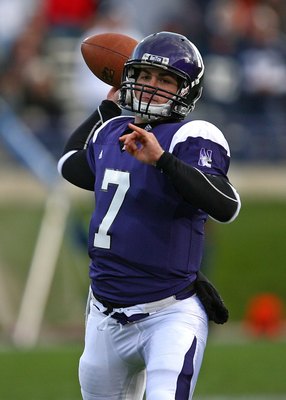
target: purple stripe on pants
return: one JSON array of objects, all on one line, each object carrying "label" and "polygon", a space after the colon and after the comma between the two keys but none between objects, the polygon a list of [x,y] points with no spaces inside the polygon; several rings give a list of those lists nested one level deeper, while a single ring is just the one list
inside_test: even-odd
[{"label": "purple stripe on pants", "polygon": [[184,360],[183,368],[182,369],[178,377],[176,391],[175,396],[175,400],[188,400],[189,396],[191,381],[193,376],[194,370],[193,361],[197,343],[197,338],[195,337],[190,348],[186,354]]}]

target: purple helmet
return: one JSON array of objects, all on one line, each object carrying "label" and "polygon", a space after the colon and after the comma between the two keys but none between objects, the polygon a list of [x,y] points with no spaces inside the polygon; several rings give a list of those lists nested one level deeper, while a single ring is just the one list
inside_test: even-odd
[{"label": "purple helmet", "polygon": [[[196,46],[184,36],[180,34],[169,32],[159,32],[146,37],[135,48],[130,58],[126,63],[124,68],[119,101],[122,108],[126,109],[135,113],[145,119],[150,120],[166,118],[184,119],[194,109],[196,101],[200,98],[202,90],[202,81],[204,73],[204,66],[202,58]],[[158,93],[158,88],[148,85],[136,83],[137,78],[141,67],[155,67],[163,69],[173,74],[176,78],[178,82],[178,88],[177,93],[172,93],[166,90]],[[155,94],[163,97],[168,100],[163,104],[152,104],[152,99]],[[142,95],[147,92],[152,95],[148,103],[141,101]],[[141,93],[136,97],[134,91]]]}]

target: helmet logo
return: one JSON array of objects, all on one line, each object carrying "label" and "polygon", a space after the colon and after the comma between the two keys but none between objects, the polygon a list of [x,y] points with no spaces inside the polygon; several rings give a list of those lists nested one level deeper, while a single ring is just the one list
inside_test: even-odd
[{"label": "helmet logo", "polygon": [[147,63],[153,64],[168,65],[169,63],[169,58],[156,55],[153,55],[148,53],[144,53],[142,57],[142,61],[146,62]]},{"label": "helmet logo", "polygon": [[184,96],[188,95],[190,88],[189,86],[186,87],[181,90],[181,91],[180,95],[184,97]]}]

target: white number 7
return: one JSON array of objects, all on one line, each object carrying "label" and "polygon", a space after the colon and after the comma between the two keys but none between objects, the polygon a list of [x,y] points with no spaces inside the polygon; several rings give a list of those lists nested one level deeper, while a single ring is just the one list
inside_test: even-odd
[{"label": "white number 7", "polygon": [[94,246],[102,248],[109,249],[111,244],[111,236],[107,234],[108,231],[116,217],[124,200],[126,194],[130,186],[130,173],[117,170],[113,170],[107,169],[105,172],[101,188],[103,190],[108,190],[109,184],[113,184],[118,185],[114,195],[109,207],[100,225],[97,233],[95,233],[94,240]]}]

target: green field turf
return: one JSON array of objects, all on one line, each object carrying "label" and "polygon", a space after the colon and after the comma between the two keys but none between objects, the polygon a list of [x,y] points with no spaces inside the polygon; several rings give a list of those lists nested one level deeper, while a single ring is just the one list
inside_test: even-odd
[{"label": "green field turf", "polygon": [[214,251],[213,258],[214,263],[210,270],[210,275],[221,290],[224,298],[230,309],[232,319],[237,320],[243,318],[249,300],[255,295],[261,293],[273,293],[279,296],[286,305],[285,266],[285,252],[284,254],[286,227],[286,202],[282,200],[272,201],[249,201],[242,199],[242,208],[238,219],[231,224],[227,225],[217,224],[213,225],[212,238]]},{"label": "green field turf", "polygon": [[16,351],[6,349],[0,352],[0,374],[1,378],[0,391],[0,400],[76,400],[81,398],[77,378],[77,364],[80,350],[78,345],[74,347],[64,348],[54,348],[38,349],[31,351]]},{"label": "green field turf", "polygon": [[[285,377],[286,365],[286,342],[261,341],[230,344],[217,343],[210,339],[205,356],[195,395],[195,400],[206,399],[263,399],[274,400],[278,398],[286,398],[286,381]],[[81,400],[77,374],[78,359],[82,350],[79,345],[69,346],[40,348],[29,351],[12,350],[7,348],[0,351],[0,400]]]},{"label": "green field turf", "polygon": [[206,350],[205,357],[197,387],[197,393],[204,395],[223,395],[228,396],[248,394],[249,395],[262,395],[271,397],[271,395],[285,395],[286,400],[286,381],[285,377],[286,365],[286,342],[280,343],[262,341],[249,342],[234,344],[214,344],[210,343]]}]

